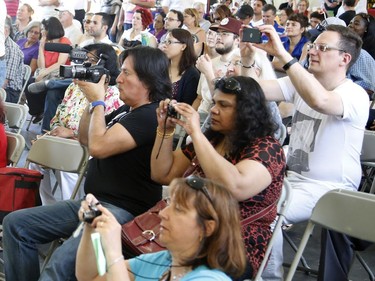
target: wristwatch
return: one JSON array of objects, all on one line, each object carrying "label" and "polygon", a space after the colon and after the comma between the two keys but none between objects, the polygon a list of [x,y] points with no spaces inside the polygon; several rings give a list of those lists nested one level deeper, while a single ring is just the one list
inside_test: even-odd
[{"label": "wristwatch", "polygon": [[90,104],[89,108],[89,112],[91,115],[93,111],[96,106],[102,105],[104,108],[105,110],[106,106],[106,105],[104,101],[102,101],[98,100],[100,101],[95,101],[91,103]]}]

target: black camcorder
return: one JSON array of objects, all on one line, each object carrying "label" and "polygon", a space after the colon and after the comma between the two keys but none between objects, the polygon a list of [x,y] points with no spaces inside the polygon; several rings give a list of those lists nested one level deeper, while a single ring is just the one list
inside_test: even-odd
[{"label": "black camcorder", "polygon": [[70,45],[57,43],[45,43],[45,50],[50,51],[62,53],[69,53],[69,59],[76,64],[74,65],[60,65],[60,77],[66,78],[70,78],[82,80],[89,82],[98,83],[103,75],[106,74],[107,76],[106,82],[110,81],[109,80],[109,71],[106,69],[104,67],[105,62],[108,57],[104,54],[100,55],[100,59],[95,66],[88,62],[84,62],[88,59],[87,55],[88,51],[83,48],[72,48]]}]

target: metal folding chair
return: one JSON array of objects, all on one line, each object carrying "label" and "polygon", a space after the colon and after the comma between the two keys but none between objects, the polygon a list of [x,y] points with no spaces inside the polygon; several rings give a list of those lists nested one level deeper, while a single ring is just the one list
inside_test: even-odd
[{"label": "metal folding chair", "polygon": [[282,225],[285,218],[285,213],[286,213],[289,206],[291,197],[292,189],[289,182],[285,177],[284,179],[282,193],[278,202],[277,208],[278,216],[274,227],[272,236],[267,246],[267,250],[266,250],[264,258],[258,270],[257,274],[254,279],[254,281],[260,281],[262,280],[261,276],[267,264],[270,255],[272,250],[272,247],[276,238],[278,234],[281,230]]},{"label": "metal folding chair", "polygon": [[20,134],[18,134],[10,132],[6,132],[7,140],[7,153],[8,165],[15,166],[17,165],[20,159],[25,147],[25,141],[24,137]]},{"label": "metal folding chair", "polygon": [[[372,242],[375,242],[375,222],[374,218],[375,208],[375,195],[361,192],[344,190],[332,190],[321,197],[313,210],[312,215],[309,221],[296,254],[289,271],[286,281],[291,281],[295,273],[298,264],[315,225],[319,225],[324,228],[345,234],[360,239]],[[366,209],[366,213],[362,211]]]},{"label": "metal folding chair", "polygon": [[28,65],[24,64],[23,67],[23,83],[20,94],[19,98],[17,103],[20,103],[23,93],[24,94],[26,87],[31,75],[31,67]]},{"label": "metal folding chair", "polygon": [[26,121],[28,109],[25,105],[22,105],[13,103],[5,102],[6,118],[6,126],[11,130],[17,133],[20,133]]}]

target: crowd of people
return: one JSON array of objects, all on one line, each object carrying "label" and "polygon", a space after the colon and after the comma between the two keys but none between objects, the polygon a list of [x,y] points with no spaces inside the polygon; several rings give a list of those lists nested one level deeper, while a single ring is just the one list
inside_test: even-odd
[{"label": "crowd of people", "polygon": [[[230,1],[222,1],[209,7],[198,1],[163,0],[158,8],[154,0],[108,1],[84,1],[74,4],[67,0],[39,1],[37,6],[21,2],[0,0],[0,83],[6,92],[6,102],[26,102],[35,123],[42,121],[41,132],[52,136],[75,139],[88,148],[90,158],[81,197],[69,199],[77,177],[70,173],[54,171],[62,190],[62,198],[58,200],[54,197],[48,168],[36,165],[30,166],[44,174],[40,189],[42,206],[15,211],[5,217],[3,225],[4,270],[7,280],[118,280],[184,280],[209,278],[213,280],[245,280],[255,277],[264,257],[277,213],[276,206],[281,194],[284,178],[288,178],[293,190],[292,202],[285,216],[285,225],[308,220],[317,201],[331,189],[358,190],[361,180],[360,152],[365,128],[375,130],[374,114],[369,105],[375,89],[375,20],[370,14],[353,12],[356,6],[352,0],[343,0],[343,12],[327,0],[326,8],[313,9],[307,0],[289,1],[277,7],[263,0],[254,0],[236,5]],[[160,212],[160,240],[167,250],[125,260],[121,244],[121,225],[148,210],[162,199],[163,185],[169,186],[168,206]],[[323,231],[319,280],[346,280],[357,241],[331,231]],[[281,233],[277,238],[262,276],[263,280],[283,280],[283,247]],[[38,246],[60,238],[67,238],[54,252],[42,272],[39,266]],[[92,233],[99,233],[107,265],[104,277],[100,276],[91,239]],[[6,165],[5,110],[0,99],[0,167]],[[102,212],[90,223],[86,222],[78,236],[72,234],[83,219],[83,214],[94,205]],[[246,28],[257,28],[261,35],[260,42],[243,42],[243,33]],[[188,136],[181,147],[175,148],[175,134],[182,128]],[[107,69],[93,82],[90,69],[97,65]],[[289,128],[288,148],[283,150],[283,127],[287,119]],[[265,215],[241,228],[241,221],[266,210]],[[85,53],[85,59],[79,60],[64,50],[74,48]],[[31,66],[32,75],[28,81],[22,81],[23,64]],[[23,83],[27,85],[24,99],[20,96]],[[60,69],[72,72],[63,78]],[[328,17],[332,9],[338,17]],[[84,78],[74,76],[86,72]],[[19,11],[14,15],[15,2]]]}]

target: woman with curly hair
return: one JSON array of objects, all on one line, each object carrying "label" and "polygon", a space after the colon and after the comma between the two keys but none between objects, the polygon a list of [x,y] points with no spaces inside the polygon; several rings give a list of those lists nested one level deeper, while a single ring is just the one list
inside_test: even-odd
[{"label": "woman with curly hair", "polygon": [[147,27],[153,22],[152,13],[147,9],[143,8],[139,8],[134,12],[132,20],[132,28],[125,30],[120,40],[120,45],[126,46],[125,41],[138,41],[142,42],[142,45],[146,45],[152,47],[157,47],[157,41],[154,35],[147,31]]},{"label": "woman with curly hair", "polygon": [[182,29],[172,29],[167,35],[165,43],[162,49],[162,51],[166,54],[170,61],[169,71],[172,84],[172,98],[179,102],[184,102],[191,105],[194,101],[197,95],[196,92],[200,76],[199,71],[195,68],[196,57],[192,37],[189,31]]},{"label": "woman with curly hair", "polygon": [[5,167],[7,164],[7,138],[6,136],[4,124],[5,124],[5,109],[3,101],[0,98],[0,168]]},{"label": "woman with curly hair", "polygon": [[[211,126],[205,133],[201,132],[199,115],[192,107],[184,103],[178,103],[172,102],[168,99],[161,102],[157,110],[158,126],[151,159],[151,173],[153,180],[168,185],[175,177],[188,176],[192,174],[214,180],[228,189],[240,204],[241,221],[267,208],[271,210],[264,217],[247,225],[242,228],[248,262],[247,271],[243,279],[253,279],[263,259],[267,244],[272,235],[270,225],[276,217],[276,203],[280,196],[283,182],[285,166],[285,157],[280,143],[273,137],[276,127],[273,121],[262,90],[257,82],[252,78],[241,76],[228,77],[216,81],[213,100],[214,105],[211,109]],[[182,126],[191,138],[192,142],[178,150],[172,152],[173,136],[176,124]],[[178,119],[170,117],[170,106],[182,117]]]}]

